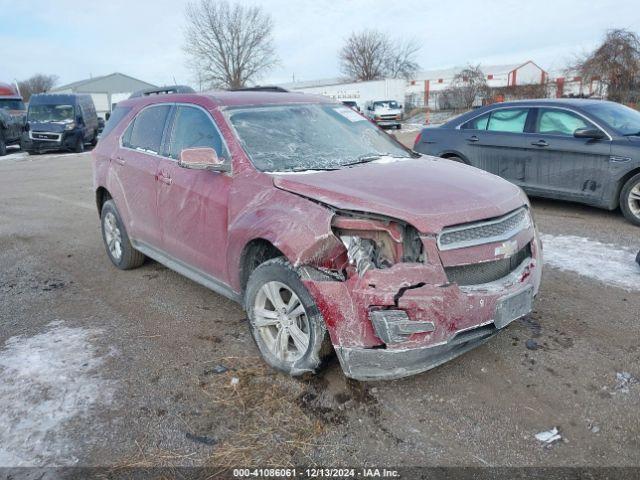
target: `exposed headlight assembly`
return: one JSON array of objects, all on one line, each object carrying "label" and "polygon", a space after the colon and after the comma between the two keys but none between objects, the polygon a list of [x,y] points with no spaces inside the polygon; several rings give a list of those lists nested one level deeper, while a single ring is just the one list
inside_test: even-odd
[{"label": "exposed headlight assembly", "polygon": [[332,224],[334,232],[345,246],[349,265],[353,267],[360,277],[370,270],[388,268],[397,262],[425,262],[422,242],[415,228],[397,221],[335,215]]}]

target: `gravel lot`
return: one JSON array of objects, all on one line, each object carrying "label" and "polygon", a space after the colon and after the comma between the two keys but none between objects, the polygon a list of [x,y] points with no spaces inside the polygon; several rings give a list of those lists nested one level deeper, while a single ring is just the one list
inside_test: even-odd
[{"label": "gravel lot", "polygon": [[[629,259],[640,247],[640,230],[625,222],[620,214],[561,202],[533,201],[536,219],[550,246],[544,251],[549,261],[533,315],[515,323],[487,344],[439,368],[411,378],[391,382],[361,383],[346,381],[335,360],[318,377],[296,380],[268,371],[260,361],[239,306],[150,260],[138,270],[123,272],[112,267],[104,251],[91,186],[91,158],[86,154],[24,156],[18,153],[0,161],[0,425],[0,465],[247,465],[319,464],[324,465],[441,465],[640,466],[640,268]],[[563,439],[545,447],[533,435],[557,427]]]}]

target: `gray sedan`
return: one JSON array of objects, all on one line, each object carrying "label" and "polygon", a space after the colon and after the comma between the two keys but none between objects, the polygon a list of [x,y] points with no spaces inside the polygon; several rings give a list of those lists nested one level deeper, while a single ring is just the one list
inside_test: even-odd
[{"label": "gray sedan", "polygon": [[463,162],[498,175],[520,186],[530,195],[574,201],[612,210],[619,206],[627,219],[640,226],[640,113],[628,107],[609,101],[577,99],[558,99],[554,100],[531,100],[495,104],[463,114],[437,128],[425,128],[416,139],[414,149],[419,152]]}]

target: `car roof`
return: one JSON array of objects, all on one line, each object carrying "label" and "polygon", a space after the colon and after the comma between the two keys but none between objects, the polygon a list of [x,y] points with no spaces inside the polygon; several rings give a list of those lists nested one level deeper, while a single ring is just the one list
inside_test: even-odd
[{"label": "car roof", "polygon": [[572,106],[580,108],[594,103],[595,102],[608,102],[600,99],[576,98],[562,98],[548,99],[542,98],[544,99],[536,99],[516,100],[492,104],[488,107],[505,106],[540,106],[538,105],[546,106]]},{"label": "car roof", "polygon": [[504,102],[498,102],[469,111],[453,118],[442,125],[443,128],[453,128],[464,123],[469,120],[497,108],[520,107],[542,107],[546,106],[551,107],[571,107],[579,109],[598,103],[616,103],[598,99],[574,98],[564,98],[544,99],[534,99],[516,100]]},{"label": "car roof", "polygon": [[37,104],[42,103],[42,104],[54,102],[74,102],[81,99],[90,97],[90,94],[76,94],[70,93],[60,94],[56,93],[52,94],[48,93],[42,94],[35,94],[30,97],[29,104]]},{"label": "car roof", "polygon": [[205,97],[209,98],[219,107],[229,107],[305,103],[335,103],[325,96],[294,92],[252,91],[207,91],[209,92],[185,94],[171,94],[155,95],[124,100],[117,104],[121,106],[132,106],[140,104],[148,105],[159,103],[190,103]]}]

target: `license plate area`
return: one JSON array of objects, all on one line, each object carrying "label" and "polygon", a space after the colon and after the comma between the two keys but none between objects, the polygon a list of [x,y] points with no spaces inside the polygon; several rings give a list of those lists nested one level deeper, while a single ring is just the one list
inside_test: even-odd
[{"label": "license plate area", "polygon": [[494,322],[497,329],[503,328],[513,321],[526,315],[532,311],[533,299],[533,287],[529,287],[524,290],[503,298],[499,302],[497,306]]}]

